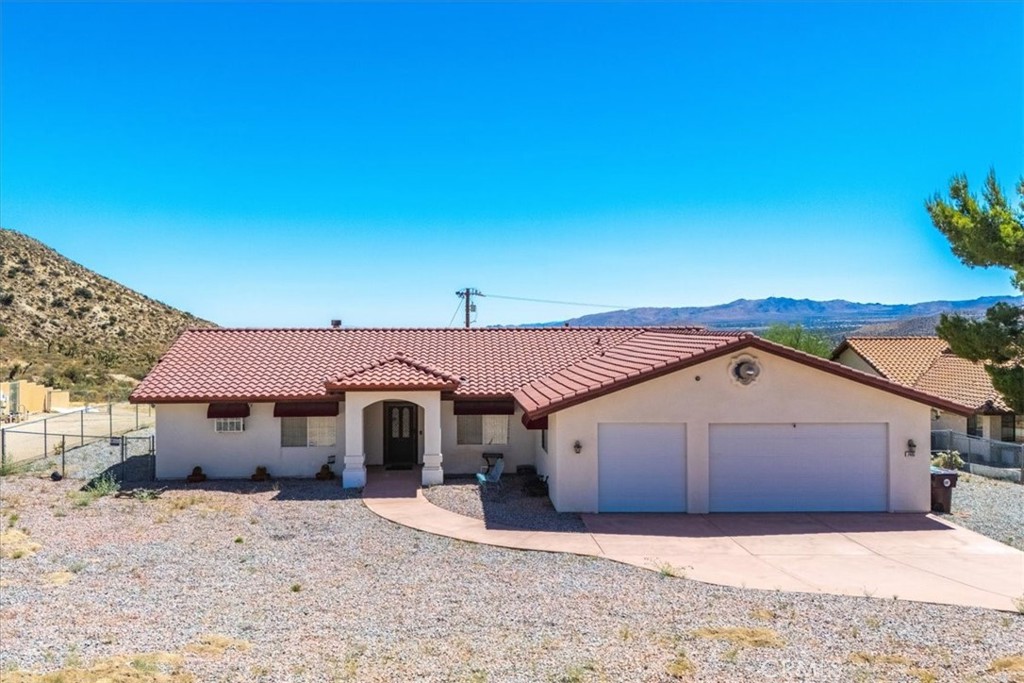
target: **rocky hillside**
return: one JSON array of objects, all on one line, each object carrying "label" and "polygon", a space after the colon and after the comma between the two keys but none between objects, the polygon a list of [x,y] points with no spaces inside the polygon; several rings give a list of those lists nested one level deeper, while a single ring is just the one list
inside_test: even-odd
[{"label": "rocky hillside", "polygon": [[33,238],[12,230],[0,229],[0,378],[33,379],[58,388],[70,388],[77,397],[88,401],[124,397],[184,328],[212,324],[147,297],[75,263]]}]

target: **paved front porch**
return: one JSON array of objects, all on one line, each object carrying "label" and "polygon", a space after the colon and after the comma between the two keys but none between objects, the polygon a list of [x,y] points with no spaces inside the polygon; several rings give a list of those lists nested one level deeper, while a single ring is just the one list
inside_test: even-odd
[{"label": "paved front porch", "polygon": [[708,583],[746,588],[862,596],[970,606],[1015,611],[1014,599],[1024,596],[1024,553],[993,540],[925,514],[847,513],[726,514],[695,515],[673,514],[581,514],[588,533],[551,532],[488,527],[485,522],[445,510],[430,503],[422,494],[419,470],[392,471],[370,470],[362,500],[378,516],[415,529],[471,542],[525,550],[571,553],[606,558],[651,570],[671,572]]}]

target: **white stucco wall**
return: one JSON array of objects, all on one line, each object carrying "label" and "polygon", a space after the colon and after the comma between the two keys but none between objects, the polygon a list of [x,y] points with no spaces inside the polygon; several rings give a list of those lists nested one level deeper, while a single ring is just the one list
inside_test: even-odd
[{"label": "white stucco wall", "polygon": [[523,424],[521,409],[517,407],[514,415],[509,415],[509,443],[501,445],[457,445],[457,417],[454,413],[454,401],[442,401],[441,406],[442,432],[442,451],[444,455],[444,466],[446,474],[466,474],[479,472],[485,463],[482,457],[483,452],[500,452],[504,454],[505,472],[514,474],[518,465],[535,464],[535,452],[539,447],[539,430],[527,430]]},{"label": "white stucco wall", "polygon": [[939,414],[939,419],[932,421],[932,430],[951,430],[962,433],[966,433],[967,424],[967,420],[966,416],[961,416],[943,411]]},{"label": "white stucco wall", "polygon": [[881,376],[866,360],[852,349],[848,348],[843,351],[837,358],[837,362],[857,370],[876,376]]},{"label": "white stucco wall", "polygon": [[[549,416],[549,485],[552,502],[559,511],[597,512],[598,504],[597,424],[607,422],[686,423],[687,502],[690,513],[705,513],[709,507],[709,424],[818,423],[883,423],[888,425],[888,507],[890,511],[928,511],[931,502],[928,476],[931,411],[928,406],[767,353],[758,351],[749,353],[762,365],[759,379],[747,387],[732,381],[730,374],[731,357],[719,358],[609,394]],[[917,443],[917,457],[904,457],[908,438]],[[572,445],[579,439],[583,452],[574,454]]]},{"label": "white stucco wall", "polygon": [[332,469],[340,475],[345,441],[344,403],[336,423],[336,443],[335,447],[295,448],[281,446],[281,419],[273,416],[273,403],[251,403],[251,415],[245,419],[245,431],[238,433],[218,433],[214,431],[214,420],[206,418],[208,403],[198,404],[161,404],[156,407],[155,423],[156,455],[156,475],[158,479],[182,479],[190,474],[194,466],[200,466],[210,478],[245,478],[253,474],[257,466],[266,466],[272,476],[295,477],[312,477],[331,455],[336,456]]}]

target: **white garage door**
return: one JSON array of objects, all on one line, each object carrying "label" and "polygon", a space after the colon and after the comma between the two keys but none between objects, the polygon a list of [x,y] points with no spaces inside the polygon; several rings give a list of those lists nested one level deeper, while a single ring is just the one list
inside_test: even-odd
[{"label": "white garage door", "polygon": [[598,425],[599,493],[599,510],[606,512],[682,512],[686,510],[686,433],[684,424],[628,424],[606,423]]},{"label": "white garage door", "polygon": [[885,511],[887,507],[887,428],[885,424],[788,424],[710,425],[710,511],[717,512],[762,511]]}]

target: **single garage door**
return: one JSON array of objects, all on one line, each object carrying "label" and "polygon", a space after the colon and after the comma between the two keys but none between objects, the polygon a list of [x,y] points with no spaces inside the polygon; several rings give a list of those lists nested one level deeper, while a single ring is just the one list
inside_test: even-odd
[{"label": "single garage door", "polygon": [[710,511],[717,512],[760,511],[885,511],[887,507],[887,428],[885,424],[785,424],[710,425]]},{"label": "single garage door", "polygon": [[598,426],[599,494],[599,510],[605,512],[682,512],[686,510],[686,432],[684,424],[638,424],[605,423]]}]

